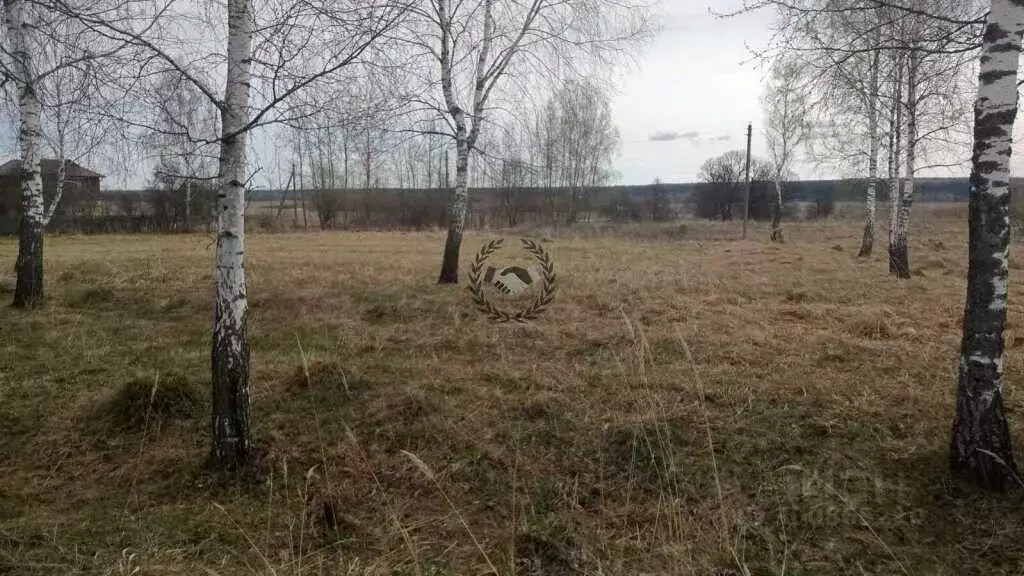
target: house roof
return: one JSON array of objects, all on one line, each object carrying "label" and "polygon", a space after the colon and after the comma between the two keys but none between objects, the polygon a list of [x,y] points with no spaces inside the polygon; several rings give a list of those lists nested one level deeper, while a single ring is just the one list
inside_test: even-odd
[{"label": "house roof", "polygon": [[[103,175],[88,169],[70,160],[66,160],[67,173],[67,177],[74,178],[103,178]],[[0,165],[0,176],[5,176],[19,174],[21,163],[20,159],[14,159]],[[41,159],[41,172],[45,174],[56,174],[59,164],[58,160],[54,159]]]}]

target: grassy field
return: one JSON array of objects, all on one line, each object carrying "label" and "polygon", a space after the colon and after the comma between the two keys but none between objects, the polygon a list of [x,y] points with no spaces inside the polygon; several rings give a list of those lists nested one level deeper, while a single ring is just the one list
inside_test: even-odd
[{"label": "grassy field", "polygon": [[[47,307],[28,313],[0,307],[0,574],[280,574],[504,575],[781,574],[1020,574],[1024,568],[1024,508],[1021,496],[983,494],[950,480],[946,467],[965,280],[965,225],[937,220],[914,225],[911,280],[901,283],[887,276],[883,231],[873,259],[857,260],[857,224],[824,223],[789,226],[786,245],[770,245],[763,225],[745,242],[735,241],[738,227],[691,223],[546,238],[560,278],[557,300],[541,318],[528,325],[497,325],[474,309],[465,288],[435,286],[443,237],[440,233],[256,234],[247,239],[255,430],[260,449],[260,480],[235,489],[211,485],[200,468],[207,452],[213,242],[209,236],[57,237],[46,240]],[[1006,394],[1015,444],[1023,447],[1024,299],[1018,279],[1024,260],[1012,256]],[[462,263],[467,264],[488,235],[469,235]],[[182,399],[147,403],[154,385],[159,393],[177,387]],[[0,271],[0,298],[10,298],[12,266]],[[0,240],[0,262],[13,263],[16,245]],[[124,401],[134,386],[142,389],[142,403]],[[199,392],[200,407],[188,403],[189,390]]]}]

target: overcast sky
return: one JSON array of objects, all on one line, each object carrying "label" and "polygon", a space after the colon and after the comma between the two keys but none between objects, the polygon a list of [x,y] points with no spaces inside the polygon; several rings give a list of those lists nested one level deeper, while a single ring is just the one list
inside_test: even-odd
[{"label": "overcast sky", "polygon": [[[622,136],[620,154],[616,162],[621,184],[647,184],[658,178],[668,182],[695,181],[701,164],[708,158],[732,149],[743,149],[747,122],[754,124],[753,153],[761,156],[765,153],[761,101],[766,71],[753,58],[748,46],[757,49],[767,45],[773,14],[766,10],[737,17],[721,18],[711,14],[710,9],[722,12],[735,8],[742,0],[664,0],[661,33],[638,58],[637,65],[615,78],[614,116]],[[129,176],[108,172],[107,187],[140,185],[146,175]],[[10,153],[16,152],[13,124],[0,120],[6,130],[0,130],[0,149]],[[834,173],[814,170],[804,162],[794,166],[799,178],[834,177]],[[256,186],[280,185],[275,178],[266,179],[274,169],[267,165],[263,174],[256,177]],[[1015,151],[1013,162],[1015,175],[1024,170],[1024,151]],[[966,169],[934,171],[926,175],[947,175],[966,176]],[[1024,134],[1024,122],[1017,121],[1017,142]],[[253,158],[255,164],[266,164],[269,158]]]},{"label": "overcast sky", "polygon": [[768,11],[724,19],[711,15],[708,8],[724,11],[737,5],[739,0],[665,0],[663,31],[639,59],[639,65],[621,79],[614,103],[614,114],[622,136],[621,153],[616,165],[624,184],[646,184],[658,177],[667,182],[695,181],[701,164],[708,158],[731,149],[743,148],[748,121],[755,123],[753,150],[756,155],[765,149],[759,129],[762,114],[760,99],[765,72],[759,63],[753,62],[745,41],[756,49],[767,44],[771,15]]},{"label": "overcast sky", "polygon": [[[664,31],[641,57],[637,66],[618,83],[613,112],[622,135],[621,152],[616,164],[623,184],[646,184],[658,178],[668,182],[695,181],[701,165],[706,159],[732,149],[744,149],[747,123],[753,122],[753,154],[765,155],[761,101],[767,71],[753,59],[749,48],[762,49],[768,45],[773,14],[769,9],[726,19],[712,15],[710,9],[720,13],[734,11],[742,0],[664,0]],[[797,162],[794,168],[799,178],[838,177],[833,171],[816,169],[805,162]],[[922,176],[967,176],[969,166],[960,170],[945,168],[923,171]],[[1024,171],[1024,147],[1013,155],[1014,173]],[[1024,135],[1024,121],[1018,120],[1015,132],[1018,143]]]}]

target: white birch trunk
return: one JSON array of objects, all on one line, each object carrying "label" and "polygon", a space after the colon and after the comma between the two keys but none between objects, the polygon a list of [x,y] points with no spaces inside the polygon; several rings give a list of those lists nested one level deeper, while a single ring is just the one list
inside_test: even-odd
[{"label": "white birch trunk", "polygon": [[467,217],[468,205],[468,167],[469,146],[464,114],[460,109],[453,116],[456,126],[456,170],[455,185],[449,209],[449,226],[439,284],[458,283],[458,268],[461,243]]},{"label": "white birch trunk", "polygon": [[192,227],[191,224],[192,189],[192,182],[190,178],[186,183],[185,200],[185,212],[184,216],[186,232],[191,232]]},{"label": "white birch trunk", "polygon": [[1014,485],[1018,477],[1002,398],[1004,341],[1003,334],[1007,315],[1008,257],[1010,222],[1010,199],[1009,184],[1013,126],[1017,112],[1017,74],[1024,20],[1024,5],[1010,0],[992,0],[983,40],[977,96],[975,107],[974,146],[970,184],[968,282],[959,370],[956,414],[951,441],[950,464],[952,471],[986,488],[1005,489]]},{"label": "white birch trunk", "polygon": [[893,145],[891,151],[892,156],[891,173],[891,180],[889,199],[889,240],[888,245],[890,273],[896,273],[896,250],[899,206],[902,196],[901,163],[902,149],[903,110],[902,87],[903,83],[902,68],[902,58],[897,57],[896,64],[897,68],[896,77],[893,93],[894,121],[891,129]]},{"label": "white birch trunk", "polygon": [[222,111],[222,131],[220,161],[220,181],[215,279],[215,317],[212,350],[213,402],[213,439],[211,453],[211,465],[218,472],[239,472],[250,466],[253,460],[250,426],[249,345],[247,339],[247,304],[244,268],[244,219],[246,167],[246,135],[242,130],[248,119],[251,54],[251,0],[228,0],[228,62],[225,95]]},{"label": "white birch trunk", "polygon": [[895,273],[899,279],[910,279],[908,236],[910,212],[912,206],[915,183],[917,131],[917,92],[916,88],[917,76],[917,69],[921,54],[915,49],[911,49],[908,61],[906,82],[907,86],[907,99],[906,103],[907,121],[906,126],[907,130],[905,180],[900,194],[896,222],[895,245],[892,258],[895,265]]},{"label": "white birch trunk", "polygon": [[16,267],[17,277],[13,305],[22,308],[32,308],[41,304],[43,299],[43,247],[44,207],[40,166],[41,133],[41,104],[36,90],[33,61],[29,39],[32,29],[31,23],[27,22],[28,11],[25,0],[6,0],[5,23],[15,74],[14,82],[18,95],[18,108],[20,116],[19,141],[21,159],[20,170],[21,210],[19,228],[19,246]]},{"label": "white birch trunk", "polygon": [[781,220],[783,205],[783,193],[782,176],[780,173],[775,180],[775,196],[773,209],[772,228],[770,239],[773,242],[783,243],[784,239],[781,227]]},{"label": "white birch trunk", "polygon": [[876,224],[876,201],[878,173],[879,135],[879,78],[880,54],[877,49],[873,54],[868,97],[869,150],[868,169],[868,180],[865,198],[865,223],[861,245],[858,255],[860,257],[867,257],[871,255],[873,248]]},{"label": "white birch trunk", "polygon": [[349,182],[349,159],[350,157],[348,132],[343,135],[343,186],[341,202],[342,221],[343,227],[347,229],[348,221],[349,202],[348,198]]},{"label": "white birch trunk", "polygon": [[58,168],[55,194],[48,209],[47,208],[43,223],[44,230],[49,225],[58,207],[63,195],[65,187],[67,175],[67,161],[62,151],[58,156]]},{"label": "white birch trunk", "polygon": [[442,89],[449,112],[456,127],[456,181],[449,212],[449,227],[444,251],[439,284],[457,283],[461,243],[467,215],[468,204],[469,155],[478,137],[485,104],[486,70],[493,33],[493,0],[484,0],[482,40],[474,75],[473,111],[472,126],[467,130],[466,112],[456,103],[452,83],[452,66],[448,43],[451,23],[448,19],[448,1],[439,0],[439,12],[443,14],[440,23],[442,31]]}]

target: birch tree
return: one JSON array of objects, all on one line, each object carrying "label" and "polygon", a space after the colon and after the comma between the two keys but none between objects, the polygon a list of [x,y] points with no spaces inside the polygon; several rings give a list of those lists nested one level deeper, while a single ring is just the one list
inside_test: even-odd
[{"label": "birch tree", "polygon": [[622,3],[612,0],[572,0],[555,2],[550,0],[472,0],[468,1],[426,0],[416,5],[403,35],[411,58],[425,58],[430,72],[419,79],[426,87],[426,96],[413,98],[414,104],[434,112],[445,120],[448,134],[455,143],[455,184],[450,204],[448,229],[439,279],[440,284],[457,283],[461,243],[467,215],[470,156],[496,102],[522,98],[521,87],[514,95],[505,84],[510,72],[521,78],[541,78],[588,61],[598,61],[609,67],[648,38],[653,30],[647,5],[639,3]]},{"label": "birch tree", "polygon": [[879,80],[881,56],[879,50],[874,50],[871,54],[867,103],[869,153],[868,162],[868,181],[865,193],[865,222],[861,244],[858,253],[858,257],[868,257],[872,254],[874,242],[876,223],[876,204],[878,177],[879,134],[879,101],[880,85]]},{"label": "birch tree", "polygon": [[154,105],[154,117],[149,124],[152,128],[152,139],[151,146],[157,157],[159,175],[175,189],[183,189],[185,225],[186,230],[191,230],[191,215],[194,209],[193,194],[196,183],[214,179],[217,173],[215,160],[217,152],[218,110],[194,85],[175,72],[167,72],[161,76],[157,83],[157,92],[161,97]]},{"label": "birch tree", "polygon": [[6,72],[16,89],[20,122],[19,131],[21,206],[18,255],[16,264],[17,276],[13,306],[24,308],[32,308],[39,305],[43,298],[43,227],[44,211],[40,165],[41,158],[40,153],[42,137],[41,106],[38,90],[37,68],[34,63],[33,35],[37,29],[31,16],[30,5],[26,0],[5,0],[5,30],[9,45],[7,50],[9,61]]},{"label": "birch tree", "polygon": [[198,45],[195,40],[183,40],[172,32],[175,23],[196,22],[196,13],[175,12],[173,4],[130,3],[116,8],[120,12],[136,10],[134,17],[114,21],[102,6],[89,13],[71,12],[76,18],[105,35],[125,41],[137,50],[137,65],[125,82],[134,90],[152,76],[172,72],[194,86],[220,113],[220,130],[216,143],[219,149],[214,314],[211,360],[212,380],[212,439],[209,462],[213,471],[234,474],[250,469],[255,457],[251,428],[250,347],[247,335],[248,319],[247,289],[244,267],[245,245],[244,221],[248,138],[255,129],[272,124],[294,122],[311,111],[286,106],[287,102],[324,83],[345,81],[342,74],[349,66],[361,63],[368,50],[399,21],[405,10],[403,5],[386,0],[380,2],[330,1],[262,3],[258,12],[252,0],[227,0],[224,13],[211,6],[206,24],[213,31],[226,24],[227,33],[224,66],[211,70],[210,62],[222,47]]},{"label": "birch tree", "polygon": [[[101,62],[114,56],[123,46],[104,37],[92,34],[74,20],[46,3],[26,0],[4,0],[3,38],[0,42],[0,87],[13,89],[4,93],[15,112],[18,126],[21,201],[18,256],[16,266],[17,278],[13,306],[32,309],[42,303],[44,297],[43,260],[43,230],[57,209],[63,194],[67,156],[79,158],[91,152],[103,139],[104,134],[94,125],[95,116],[89,110],[92,97],[100,92],[95,80]],[[47,210],[43,194],[41,169],[42,151],[47,144],[58,157],[58,182],[55,196]],[[103,65],[117,65],[107,60]]]},{"label": "birch tree", "polygon": [[[82,163],[104,145],[110,137],[110,123],[101,115],[94,113],[95,108],[103,104],[96,96],[103,88],[96,83],[95,72],[96,62],[86,61],[74,66],[57,68],[41,83],[39,92],[42,112],[41,132],[43,143],[57,163],[57,175],[54,194],[46,208],[42,224],[44,229],[49,226],[61,204],[66,189],[76,184],[67,180],[68,162]],[[50,60],[56,65],[59,61]]]},{"label": "birch tree", "polygon": [[[881,0],[744,0],[738,13],[770,7],[776,11],[776,32],[764,57],[773,60],[789,58],[802,61],[818,96],[811,105],[817,127],[810,149],[820,163],[838,164],[868,176],[865,194],[865,225],[859,255],[867,256],[873,251],[879,151],[884,140],[888,139],[890,165],[897,174],[890,174],[890,194],[889,259],[891,272],[905,279],[909,273],[907,241],[916,174],[928,168],[963,165],[967,147],[966,126],[969,107],[963,85],[979,44],[983,9],[976,0],[915,0],[900,2]],[[883,136],[880,109],[895,113],[889,119],[890,134]]]},{"label": "birch tree", "polygon": [[[879,112],[881,52],[876,48],[869,53],[869,81],[864,98],[866,102],[868,129],[868,180],[865,193],[865,223],[860,247],[858,253],[859,258],[869,257],[873,250],[876,225],[876,204],[878,177],[879,135]],[[877,45],[877,35],[875,35],[873,44]]]},{"label": "birch tree", "polygon": [[806,20],[783,10],[783,27],[792,26],[791,38],[782,44],[799,47],[792,53],[779,53],[775,59],[796,59],[801,63],[802,79],[806,84],[807,108],[813,129],[806,141],[809,159],[833,169],[852,172],[855,177],[867,172],[864,213],[865,223],[858,256],[867,257],[873,250],[876,225],[876,202],[878,186],[878,161],[884,132],[880,124],[881,110],[884,106],[883,75],[886,71],[882,46],[887,19],[882,9],[866,0],[847,4],[848,10],[828,10],[835,2],[808,2],[810,8],[816,7],[821,10]]},{"label": "birch tree", "polygon": [[894,244],[890,250],[890,261],[896,276],[901,279],[910,279],[908,236],[909,222],[916,177],[916,158],[918,135],[917,126],[918,100],[917,91],[919,55],[915,49],[911,49],[907,59],[906,76],[906,106],[898,104],[901,110],[906,109],[906,153],[905,180],[896,188],[891,200],[891,208],[895,216],[890,220],[896,224],[893,233]]},{"label": "birch tree", "polygon": [[774,168],[773,178],[775,189],[774,205],[772,218],[771,241],[780,243],[784,241],[781,225],[781,218],[783,207],[783,183],[791,172],[791,165],[808,132],[808,115],[806,94],[803,87],[798,85],[803,76],[796,61],[780,59],[774,63],[764,99],[766,122],[766,137],[769,156]]},{"label": "birch tree", "polygon": [[902,55],[898,54],[894,58],[895,80],[892,85],[892,97],[890,101],[891,110],[889,162],[889,217],[888,252],[889,272],[893,274],[897,273],[897,261],[898,257],[896,253],[899,211],[900,202],[903,194],[903,181],[901,175],[901,166],[903,150],[902,138],[904,133],[903,80],[904,65]]},{"label": "birch tree", "polygon": [[560,153],[556,160],[560,166],[561,180],[560,184],[568,189],[568,206],[566,224],[571,225],[576,222],[579,211],[585,208],[593,189],[608,182],[612,177],[612,162],[617,154],[620,138],[619,132],[613,121],[609,96],[593,78],[579,81],[569,80],[554,96],[559,123],[556,135]]},{"label": "birch tree", "polygon": [[953,472],[985,488],[1004,489],[1019,481],[1002,397],[1004,340],[1003,335],[1007,314],[1010,199],[1009,186],[1012,133],[1017,110],[1017,75],[1024,23],[1024,3],[1020,0],[992,0],[984,35],[974,116],[974,145],[970,183],[968,276],[958,380],[956,408],[950,451],[950,465]]}]

